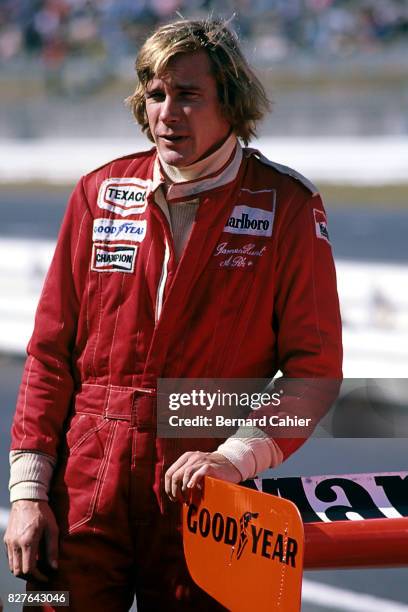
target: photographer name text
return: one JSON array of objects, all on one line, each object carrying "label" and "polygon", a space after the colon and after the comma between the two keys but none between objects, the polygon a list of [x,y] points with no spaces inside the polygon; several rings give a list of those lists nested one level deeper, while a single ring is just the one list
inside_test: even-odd
[{"label": "photographer name text", "polygon": [[269,417],[265,416],[246,418],[229,418],[219,415],[212,417],[200,415],[192,417],[180,417],[177,415],[171,415],[168,420],[170,427],[259,427],[264,427],[268,426],[289,428],[287,427],[309,427],[313,419],[286,415],[285,416],[273,415]]}]

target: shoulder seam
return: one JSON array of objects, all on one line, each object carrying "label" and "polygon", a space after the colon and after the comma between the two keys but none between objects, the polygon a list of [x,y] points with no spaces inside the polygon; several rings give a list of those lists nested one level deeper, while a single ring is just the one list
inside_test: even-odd
[{"label": "shoulder seam", "polygon": [[115,158],[104,163],[84,175],[84,178],[89,176],[112,164],[123,160],[132,159],[136,159],[144,156],[148,157],[155,152],[155,147],[150,148],[152,149],[137,152]]},{"label": "shoulder seam", "polygon": [[248,152],[249,156],[253,155],[262,163],[273,168],[278,172],[285,175],[289,176],[299,182],[314,196],[319,193],[319,189],[308,179],[303,175],[292,168],[276,162],[271,161],[258,150],[251,148],[247,148],[246,151]]}]

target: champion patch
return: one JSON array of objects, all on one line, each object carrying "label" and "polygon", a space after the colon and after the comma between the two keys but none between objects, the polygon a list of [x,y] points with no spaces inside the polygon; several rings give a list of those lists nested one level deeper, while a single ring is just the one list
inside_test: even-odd
[{"label": "champion patch", "polygon": [[93,227],[93,242],[109,241],[126,240],[132,242],[141,242],[145,239],[147,223],[146,220],[120,220],[114,219],[100,218],[94,220]]},{"label": "champion patch", "polygon": [[108,210],[121,216],[127,216],[144,212],[147,204],[147,192],[150,185],[150,181],[129,177],[124,177],[120,178],[110,178],[105,180],[101,185],[98,194],[98,206],[103,209]]},{"label": "champion patch", "polygon": [[256,236],[270,237],[272,233],[274,216],[274,212],[244,205],[239,205],[234,207],[233,211],[224,228],[224,232],[235,234],[244,234]]},{"label": "champion patch", "polygon": [[325,240],[330,244],[329,235],[327,225],[327,220],[325,214],[321,211],[317,209],[313,209],[315,225],[316,235],[319,238]]},{"label": "champion patch", "polygon": [[91,269],[98,272],[121,272],[132,273],[134,270],[135,261],[138,247],[120,244],[111,245],[99,244],[94,244],[93,247]]}]

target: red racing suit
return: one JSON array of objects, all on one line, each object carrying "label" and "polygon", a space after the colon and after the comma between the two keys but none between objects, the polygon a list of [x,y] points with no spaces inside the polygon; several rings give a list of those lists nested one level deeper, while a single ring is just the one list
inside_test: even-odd
[{"label": "red racing suit", "polygon": [[[341,379],[341,328],[334,266],[321,199],[308,184],[286,168],[271,164],[255,150],[246,149],[237,175],[230,183],[198,194],[200,203],[191,235],[180,262],[176,262],[170,227],[160,207],[154,201],[153,167],[156,154],[154,149],[113,161],[82,178],[72,194],[38,308],[12,430],[12,449],[28,449],[59,458],[50,496],[60,526],[63,543],[60,563],[69,565],[69,555],[89,555],[85,572],[104,554],[86,536],[89,531],[115,543],[108,557],[121,585],[131,567],[117,551],[120,541],[128,559],[132,559],[129,525],[145,525],[149,514],[167,510],[163,493],[163,477],[167,468],[186,450],[216,450],[219,439],[159,439],[156,435],[155,391],[157,378],[272,378],[279,369],[288,377]],[[286,459],[301,443],[302,439],[276,439]],[[76,533],[80,535],[85,551],[68,548]],[[81,579],[78,573],[69,588]],[[122,609],[112,603],[110,610]]]}]

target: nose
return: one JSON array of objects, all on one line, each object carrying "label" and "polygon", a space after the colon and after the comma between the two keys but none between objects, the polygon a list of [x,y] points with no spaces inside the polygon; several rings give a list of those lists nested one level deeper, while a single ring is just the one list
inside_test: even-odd
[{"label": "nose", "polygon": [[174,97],[173,96],[167,95],[161,104],[160,113],[160,120],[164,123],[173,123],[178,121],[179,117],[179,111],[178,106]]}]

